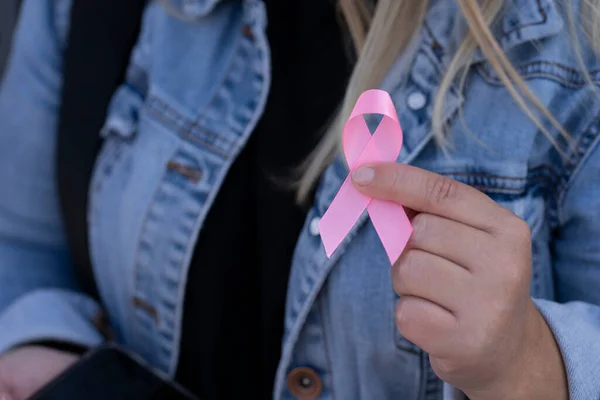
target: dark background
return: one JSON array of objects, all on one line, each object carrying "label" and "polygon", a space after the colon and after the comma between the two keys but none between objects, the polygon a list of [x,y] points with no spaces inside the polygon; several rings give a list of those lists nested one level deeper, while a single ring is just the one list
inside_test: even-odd
[{"label": "dark background", "polygon": [[0,0],[0,80],[2,76],[9,51],[12,37],[12,33],[17,17],[19,6],[22,0]]}]

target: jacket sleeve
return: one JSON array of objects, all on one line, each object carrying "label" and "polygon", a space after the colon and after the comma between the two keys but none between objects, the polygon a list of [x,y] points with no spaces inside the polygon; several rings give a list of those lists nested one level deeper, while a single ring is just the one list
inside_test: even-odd
[{"label": "jacket sleeve", "polygon": [[571,400],[600,399],[600,124],[597,120],[579,142],[589,149],[581,158],[559,200],[559,229],[554,238],[552,245],[556,294],[557,302],[542,300],[535,300],[536,304],[553,332],[561,351],[566,369]]},{"label": "jacket sleeve", "polygon": [[96,303],[78,291],[62,225],[57,197],[54,163],[57,119],[62,81],[62,54],[67,34],[71,0],[26,0],[23,4],[6,72],[0,88],[0,353],[19,344],[49,340],[67,342],[85,346],[94,346],[103,340],[92,321],[100,309]]}]

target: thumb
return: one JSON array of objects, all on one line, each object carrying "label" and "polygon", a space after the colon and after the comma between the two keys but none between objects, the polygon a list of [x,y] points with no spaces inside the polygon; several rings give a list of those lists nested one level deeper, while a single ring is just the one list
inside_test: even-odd
[{"label": "thumb", "polygon": [[21,396],[17,396],[15,392],[14,387],[7,378],[6,369],[8,368],[4,362],[0,362],[0,400],[22,400]]},{"label": "thumb", "polygon": [[16,398],[11,394],[12,392],[6,382],[2,373],[0,373],[0,400],[16,400]]}]

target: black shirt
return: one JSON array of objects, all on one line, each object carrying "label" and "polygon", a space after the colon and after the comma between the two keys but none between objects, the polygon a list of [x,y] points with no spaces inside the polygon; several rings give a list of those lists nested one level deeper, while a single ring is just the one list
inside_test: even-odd
[{"label": "black shirt", "polygon": [[307,210],[295,204],[294,192],[282,184],[317,145],[343,96],[350,70],[345,43],[334,2],[326,0],[284,1],[267,1],[268,24],[267,35],[271,46],[272,82],[264,114],[244,149],[232,165],[201,230],[190,270],[185,300],[181,351],[177,380],[203,399],[229,399],[251,397],[266,399],[271,397],[275,372],[279,363],[287,282],[292,256],[298,236],[303,226]]}]

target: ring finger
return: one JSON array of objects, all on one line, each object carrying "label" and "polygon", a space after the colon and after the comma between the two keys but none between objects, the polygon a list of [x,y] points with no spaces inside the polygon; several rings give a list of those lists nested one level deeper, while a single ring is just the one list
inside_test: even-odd
[{"label": "ring finger", "polygon": [[454,314],[461,308],[462,294],[467,293],[471,284],[472,276],[467,270],[450,261],[436,255],[417,249],[411,248],[406,251],[392,267],[392,278],[394,291],[400,296],[415,296],[434,303]]}]

